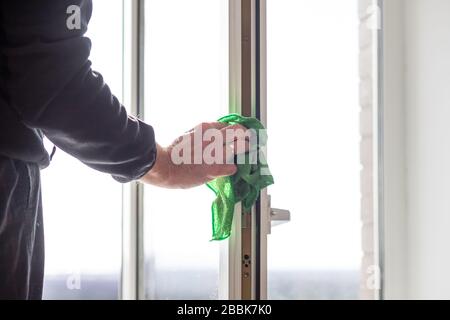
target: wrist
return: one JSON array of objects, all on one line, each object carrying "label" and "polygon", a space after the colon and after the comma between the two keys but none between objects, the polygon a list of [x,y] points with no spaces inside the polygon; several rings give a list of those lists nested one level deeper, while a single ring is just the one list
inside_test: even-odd
[{"label": "wrist", "polygon": [[171,169],[170,171],[170,159],[168,151],[166,148],[164,148],[157,144],[157,149],[155,162],[152,168],[141,180],[142,182],[147,183],[158,186],[166,186],[169,182]]}]

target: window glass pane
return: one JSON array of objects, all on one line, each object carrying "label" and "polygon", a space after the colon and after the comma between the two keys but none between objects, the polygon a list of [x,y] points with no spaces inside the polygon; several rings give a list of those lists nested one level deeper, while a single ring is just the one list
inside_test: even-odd
[{"label": "window glass pane", "polygon": [[[46,261],[44,293],[44,299],[114,299],[118,298],[121,258],[121,221],[122,187],[109,176],[95,171],[85,166],[62,151],[58,149],[49,168],[42,171],[44,216],[45,221]],[[117,97],[121,100],[122,92],[122,0],[95,0],[93,14],[87,35],[92,41],[91,59],[93,63],[93,69],[100,72]]]},{"label": "window glass pane", "polygon": [[[146,22],[145,35],[145,120],[154,126],[157,141],[163,145],[169,144],[175,138],[201,122],[213,121],[228,112],[228,0],[146,0],[145,5]],[[213,299],[218,297],[219,243],[210,242],[212,229],[211,224],[211,203],[214,198],[213,193],[205,186],[183,191],[166,190],[145,186],[145,259],[146,297],[150,299]]]},{"label": "window glass pane", "polygon": [[358,297],[361,259],[360,206],[359,112],[358,39],[357,1],[313,0],[267,0],[268,60],[268,103],[269,161],[276,183],[269,188],[273,207],[290,209],[292,222],[274,227],[268,241],[269,299],[345,299]]}]

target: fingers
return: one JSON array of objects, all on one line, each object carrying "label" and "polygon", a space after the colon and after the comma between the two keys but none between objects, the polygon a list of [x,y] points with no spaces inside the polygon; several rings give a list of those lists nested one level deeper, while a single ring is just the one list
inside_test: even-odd
[{"label": "fingers", "polygon": [[[214,162],[218,164],[234,164],[234,156],[247,153],[256,144],[256,133],[239,124],[230,125],[218,122],[205,122],[198,125],[191,131],[187,133],[175,141],[178,149],[183,149],[183,156],[190,157],[187,161],[190,164],[201,164],[204,162],[211,165]],[[203,159],[208,156],[207,160]]]},{"label": "fingers", "polygon": [[202,130],[203,132],[209,129],[215,129],[220,130],[228,126],[228,124],[219,122],[204,122],[198,125],[194,128],[187,132],[192,132],[196,130]]},{"label": "fingers", "polygon": [[246,140],[236,140],[232,142],[227,145],[231,148],[232,152],[233,155],[237,155],[247,153],[250,149],[250,141]]},{"label": "fingers", "polygon": [[232,144],[227,144],[223,146],[223,149],[222,160],[224,164],[234,164],[234,160],[235,150],[233,146],[232,148]]},{"label": "fingers", "polygon": [[194,128],[186,132],[186,133],[190,134],[197,130],[201,130],[203,134],[210,129],[220,130],[224,143],[229,143],[236,140],[242,140],[246,139],[249,140],[252,134],[247,128],[239,124],[230,125],[225,123],[217,122],[205,122],[198,125]]},{"label": "fingers", "polygon": [[244,140],[248,135],[247,130],[248,132],[248,129],[241,125],[238,124],[234,125],[229,125],[221,129],[222,136],[224,140],[222,140],[226,143],[230,143],[236,140]]},{"label": "fingers", "polygon": [[228,123],[216,122],[211,122],[213,123],[209,123],[210,127],[210,128],[214,128],[215,129],[220,130],[230,125],[226,124]]},{"label": "fingers", "polygon": [[[207,179],[212,180],[219,177],[235,175],[238,169],[234,162],[235,156],[249,151],[252,144],[252,138],[256,136],[253,130],[247,130],[243,125],[230,125],[218,122],[206,122],[198,125],[184,134],[173,142],[167,149],[167,158],[165,161],[169,169],[167,174],[168,178],[151,177],[147,180],[151,183],[169,188],[187,188],[203,184]],[[152,172],[155,173],[157,168],[156,164]],[[166,153],[161,152],[160,157]],[[205,134],[208,130],[212,130],[210,132]]]},{"label": "fingers", "polygon": [[250,144],[253,143],[253,135],[252,131],[248,129],[241,125],[231,125],[221,129],[222,136],[224,140],[226,145],[229,145],[232,149],[234,155],[241,154],[248,152],[250,148]]},{"label": "fingers", "polygon": [[211,170],[209,176],[212,180],[213,179],[226,176],[230,176],[234,175],[237,171],[237,166],[234,164],[225,164],[223,165],[213,165],[211,166]]},{"label": "fingers", "polygon": [[[217,143],[224,146],[229,145],[233,152],[230,154],[236,155],[248,152],[252,143],[255,143],[255,139],[252,138],[256,137],[254,132],[239,124],[231,125],[225,123],[215,122],[203,122],[187,133],[194,139],[195,131],[200,132],[202,136],[207,139],[202,141],[202,149],[213,143]],[[216,132],[208,132],[208,130],[213,130]],[[221,140],[216,138],[221,137]]]}]

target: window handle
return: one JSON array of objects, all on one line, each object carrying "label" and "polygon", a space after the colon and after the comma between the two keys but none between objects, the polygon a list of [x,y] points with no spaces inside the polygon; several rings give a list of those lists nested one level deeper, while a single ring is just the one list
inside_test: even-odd
[{"label": "window handle", "polygon": [[282,224],[284,224],[290,221],[291,219],[291,215],[289,210],[273,208],[271,208],[270,214],[271,224],[272,226],[276,226]]},{"label": "window handle", "polygon": [[283,224],[288,223],[291,219],[291,215],[289,210],[284,209],[272,208],[271,205],[271,196],[267,194],[267,211],[269,216],[268,219],[269,217],[268,234],[272,233],[271,232],[271,227],[274,227]]}]

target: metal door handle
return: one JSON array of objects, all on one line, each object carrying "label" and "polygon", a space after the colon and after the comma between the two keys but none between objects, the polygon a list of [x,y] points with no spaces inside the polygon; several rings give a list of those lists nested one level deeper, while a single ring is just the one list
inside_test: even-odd
[{"label": "metal door handle", "polygon": [[275,226],[289,222],[291,218],[291,215],[289,210],[273,208],[271,208],[270,213],[271,225],[274,226]]},{"label": "metal door handle", "polygon": [[291,215],[289,210],[274,208],[271,207],[271,196],[267,194],[268,203],[267,201],[268,208],[267,206],[267,211],[269,215],[269,219],[268,232],[270,235],[271,231],[271,227],[274,227],[289,222],[291,219]]}]

